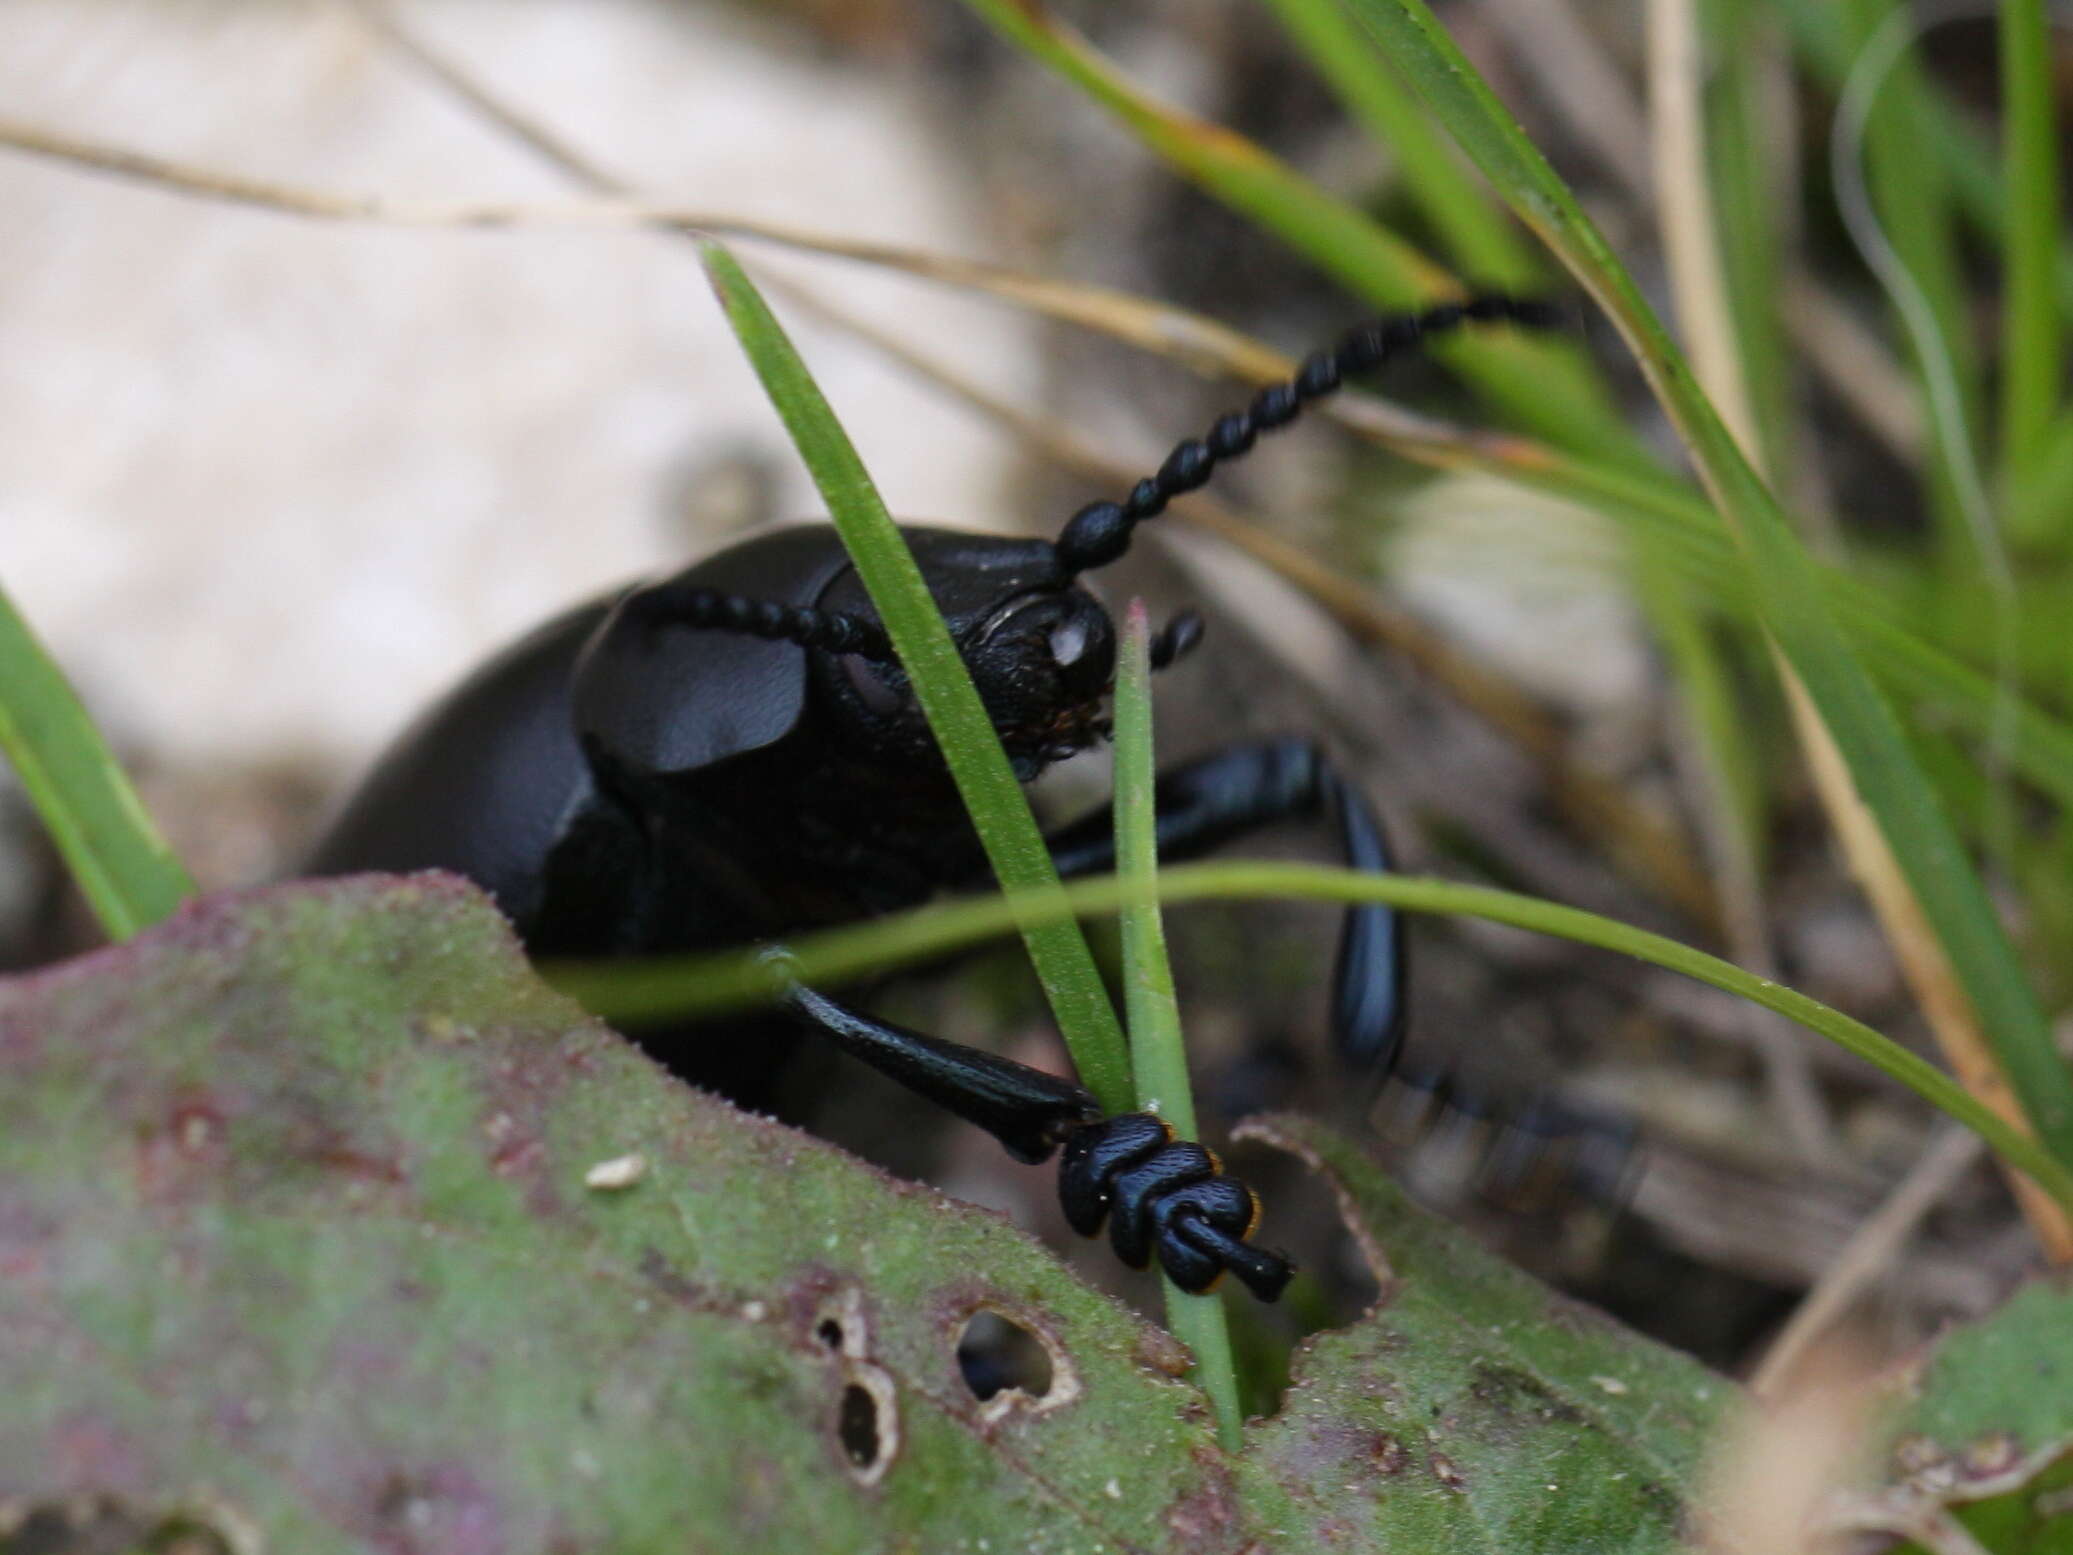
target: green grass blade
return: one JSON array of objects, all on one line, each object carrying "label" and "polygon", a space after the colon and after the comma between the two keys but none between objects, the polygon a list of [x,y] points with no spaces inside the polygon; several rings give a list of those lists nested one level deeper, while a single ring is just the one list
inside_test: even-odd
[{"label": "green grass blade", "polygon": [[1348,110],[1391,155],[1412,199],[1436,231],[1464,277],[1480,285],[1523,291],[1543,278],[1537,259],[1471,169],[1465,168],[1444,137],[1433,128],[1419,103],[1364,34],[1351,24],[1336,0],[1267,0],[1310,62]]},{"label": "green grass blade", "polygon": [[2059,257],[2060,207],[2056,115],[2049,27],[2043,0],[2004,0],[1999,10],[1999,44],[2002,87],[2003,181],[2008,194],[2002,333],[2001,455],[2004,490],[2020,482],[2039,452],[2057,403],[2062,368],[2061,327],[2053,269]]},{"label": "green grass blade", "polygon": [[125,939],[169,916],[183,899],[195,893],[195,884],[159,833],[75,693],[4,591],[0,591],[0,749],[19,778],[104,930],[114,939]]},{"label": "green grass blade", "polygon": [[[2005,739],[2009,768],[2063,805],[2073,806],[2073,726],[2025,696],[2005,694],[1996,681],[1926,637],[1862,582],[1832,567],[1817,563],[1812,570],[1830,606],[1885,687],[1932,708],[1939,723],[1980,739]],[[1717,512],[1689,488],[1568,456],[1544,446],[1525,445],[1498,459],[1448,455],[1430,460],[1439,467],[1476,468],[1571,501],[1629,528],[1643,528],[1682,577],[1723,608],[1751,621],[1758,617],[1749,579]]]},{"label": "green grass blade", "polygon": [[[1973,447],[1979,418],[1980,363],[1966,319],[1966,296],[1957,247],[1955,194],[1937,161],[1924,157],[1915,133],[1929,89],[1911,38],[1896,56],[1884,52],[1888,20],[1905,14],[1898,0],[1845,0],[1853,47],[1881,74],[1864,127],[1865,170],[1882,238],[1900,275],[1888,277],[1876,254],[1867,255],[1893,292],[1902,276],[1920,304],[1915,310],[1899,294],[1894,297],[1927,419],[1939,431],[1929,450],[1931,504],[1952,557],[1968,556],[1973,543],[1964,533],[1970,478],[1961,461],[1976,463]],[[1939,395],[1939,379],[1951,392]]]},{"label": "green grass blade", "polygon": [[849,441],[792,345],[747,276],[723,246],[709,242],[702,247],[706,267],[726,314],[826,503],[906,668],[1000,882],[1032,913],[1022,934],[1083,1082],[1110,1111],[1127,1110],[1129,1068],[1120,1026],[1078,925],[1055,912],[1035,917],[1035,910],[1060,889],[1055,869],[1004,751],[916,563]]},{"label": "green grass blade", "polygon": [[[1456,280],[1415,248],[1240,135],[1154,102],[1078,37],[1027,0],[966,0],[967,5],[1033,58],[1052,69],[1118,118],[1140,141],[1213,196],[1270,231],[1371,305],[1392,311],[1418,306],[1460,294]],[[1647,458],[1583,355],[1569,343],[1534,339],[1513,331],[1465,333],[1438,346],[1434,353],[1472,381],[1492,405],[1561,445],[1630,464]]]},{"label": "green grass blade", "polygon": [[[1162,903],[1281,898],[1351,903],[1382,902],[1404,911],[1469,916],[1602,948],[1679,973],[1783,1015],[1861,1058],[1977,1133],[2010,1163],[2031,1175],[2057,1201],[2073,1209],[2073,1173],[2034,1140],[1995,1115],[1941,1070],[1862,1023],[1811,998],[1679,942],[1575,908],[1499,890],[1419,877],[1381,876],[1323,866],[1247,861],[1220,861],[1167,868],[1153,882]],[[567,963],[545,969],[553,984],[609,1020],[644,1021],[723,1013],[775,998],[770,970],[752,951],[626,962]],[[926,961],[1010,931],[1017,924],[1016,905],[991,897],[947,903],[803,938],[794,946],[803,975],[832,980]],[[1071,883],[1033,912],[1111,913],[1147,894],[1144,885],[1111,877]]]},{"label": "green grass blade", "polygon": [[[1908,132],[1924,154],[1934,159],[1959,199],[1969,221],[1994,245],[2004,247],[2010,218],[2008,193],[1989,143],[1929,82],[1913,106],[1915,116]],[[1770,8],[1792,35],[1796,50],[1813,75],[1838,92],[1857,55],[1840,6],[1807,4],[1804,0],[1766,0]],[[2073,249],[2061,245],[2052,270],[2061,311],[2073,311]]]},{"label": "green grass blade", "polygon": [[[1125,1003],[1137,1106],[1160,1114],[1184,1140],[1200,1138],[1158,901],[1151,893],[1157,874],[1156,810],[1149,652],[1150,626],[1142,601],[1133,600],[1127,612],[1119,653],[1114,709],[1115,813],[1118,877],[1133,883],[1143,895],[1120,909],[1120,923]],[[1243,1419],[1233,1347],[1221,1297],[1183,1292],[1161,1272],[1169,1328],[1195,1355],[1192,1377],[1210,1398],[1222,1444],[1235,1453],[1243,1444]]]},{"label": "green grass blade", "polygon": [[2037,446],[2006,496],[2003,512],[2005,526],[2011,536],[2031,546],[2053,546],[2063,553],[2073,546],[2073,415],[2061,414],[2042,433]]},{"label": "green grass blade", "polygon": [[2030,1120],[2055,1155],[2073,1161],[2073,1073],[2058,1055],[2047,1020],[1983,886],[1890,709],[1852,650],[1823,598],[1816,570],[1766,487],[1751,470],[1636,285],[1563,183],[1420,0],[1348,0],[1494,186],[1582,282],[1619,327],[1742,549],[1764,624],[1807,692],[1988,1036]]},{"label": "green grass blade", "polygon": [[[1198,1132],[1179,1021],[1177,1002],[1157,901],[1149,896],[1122,910],[1120,921],[1126,1016],[1137,1104],[1164,1117],[1185,1138]],[[1127,612],[1114,701],[1115,816],[1118,876],[1143,886],[1157,873],[1156,812],[1147,616],[1141,601],[1133,600]]]}]

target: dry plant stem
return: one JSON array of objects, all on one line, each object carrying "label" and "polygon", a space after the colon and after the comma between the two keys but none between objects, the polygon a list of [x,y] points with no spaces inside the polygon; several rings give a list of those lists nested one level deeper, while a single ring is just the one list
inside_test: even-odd
[{"label": "dry plant stem", "polygon": [[1700,96],[1702,63],[1694,0],[1648,0],[1649,98],[1656,215],[1686,346],[1694,371],[1747,458],[1757,459],[1761,443],[1726,301],[1727,294],[1708,176]]},{"label": "dry plant stem", "polygon": [[[1532,81],[1547,103],[1645,211],[1656,197],[1647,149],[1651,141],[1646,116],[1626,80],[1567,0],[1490,0],[1490,8],[1517,42],[1519,57],[1533,61]],[[1922,444],[1921,417],[1898,362],[1843,304],[1799,272],[1787,276],[1784,299],[1812,364],[1866,428],[1901,458],[1910,459]]]},{"label": "dry plant stem", "polygon": [[1773,1394],[1792,1377],[1809,1351],[1901,1255],[1920,1221],[1982,1155],[1984,1143],[1962,1125],[1941,1124],[1931,1143],[1882,1204],[1856,1230],[1793,1313],[1751,1378],[1751,1387],[1760,1397]]},{"label": "dry plant stem", "polygon": [[[1702,58],[1694,0],[1649,0],[1648,17],[1650,101],[1658,220],[1679,320],[1683,326],[1696,375],[1747,457],[1761,465],[1762,444],[1730,312],[1711,195],[1701,102]],[[1719,881],[1723,913],[1734,958],[1757,974],[1776,981],[1778,968],[1766,922],[1755,848],[1736,826],[1734,800],[1714,762],[1680,759],[1681,777],[1690,791]],[[1745,1005],[1743,1018],[1762,1057],[1773,1103],[1798,1155],[1810,1162],[1833,1163],[1836,1149],[1805,1047],[1764,1012]],[[1686,747],[1704,739],[1695,727]]]},{"label": "dry plant stem", "polygon": [[1828,1513],[1836,1485],[1855,1482],[1875,1397],[1864,1359],[1854,1346],[1840,1345],[1820,1356],[1820,1365],[1797,1377],[1792,1391],[1761,1398],[1739,1400],[1710,1444],[1698,1492],[1692,1499],[1700,1537],[1687,1547],[1696,1555],[1811,1555],[1823,1545],[1810,1535]]},{"label": "dry plant stem", "polygon": [[1933,1555],[1994,1555],[1978,1541],[1948,1509],[1918,1503],[1890,1510],[1875,1500],[1868,1504],[1850,1504],[1826,1519],[1826,1530],[1834,1533],[1875,1534],[1909,1541]]},{"label": "dry plant stem", "polygon": [[1271,376],[1264,363],[1284,360],[1245,336],[1185,311],[1105,288],[1050,281],[1005,267],[668,202],[615,196],[557,201],[418,202],[255,179],[67,134],[0,114],[0,146],[186,195],[315,220],[487,231],[531,227],[641,228],[741,238],[875,265],[991,295],[1052,317],[1084,325],[1211,372],[1240,371]]},{"label": "dry plant stem", "polygon": [[[1046,279],[1005,267],[676,205],[619,198],[557,202],[411,203],[255,180],[61,134],[0,115],[0,146],[132,180],[173,193],[315,220],[482,230],[542,226],[647,227],[661,232],[727,235],[824,256],[850,259],[986,295],[1053,320],[1075,324],[1178,363],[1206,377],[1231,377],[1258,386],[1285,380],[1294,372],[1294,360],[1241,333],[1189,311],[1124,292]],[[1490,468],[1505,473],[1546,467],[1551,455],[1544,445],[1519,435],[1465,428],[1403,410],[1372,398],[1328,401],[1318,413],[1410,457],[1441,468]]]}]

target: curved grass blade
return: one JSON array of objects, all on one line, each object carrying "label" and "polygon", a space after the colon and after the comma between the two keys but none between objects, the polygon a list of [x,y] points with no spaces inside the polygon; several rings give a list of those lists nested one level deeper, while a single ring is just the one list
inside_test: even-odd
[{"label": "curved grass blade", "polygon": [[[1372,875],[1327,866],[1223,860],[1162,869],[1155,883],[1159,902],[1285,898],[1349,903],[1383,902],[1400,910],[1475,917],[1618,952],[1744,998],[1804,1026],[1866,1061],[1977,1133],[2010,1163],[2028,1173],[2058,1202],[2073,1209],[2073,1174],[2037,1142],[1992,1112],[1938,1068],[1862,1023],[1798,992],[1680,942],[1572,907],[1504,891],[1421,877]],[[770,970],[752,951],[631,961],[560,964],[543,969],[551,983],[609,1021],[637,1022],[726,1013],[777,997]],[[830,979],[917,963],[1010,931],[1017,925],[1017,904],[990,897],[951,902],[803,938],[794,947],[803,976]],[[1071,883],[1032,912],[1108,913],[1145,896],[1146,887],[1110,877]]]},{"label": "curved grass blade", "polygon": [[1110,1111],[1128,1110],[1129,1070],[1120,1026],[1079,927],[1064,912],[1037,912],[1061,889],[1052,861],[984,707],[913,558],[850,442],[796,352],[745,273],[724,246],[708,241],[702,249],[706,269],[735,332],[807,466],[897,649],[1000,882],[1025,909],[1023,935],[1082,1081]]},{"label": "curved grass blade", "polygon": [[[1980,537],[1966,533],[1977,521],[1976,478],[1980,388],[1978,353],[1966,321],[1966,293],[1958,254],[1957,205],[1947,174],[1936,158],[1925,158],[1915,129],[1924,119],[1930,90],[1910,9],[1897,0],[1847,0],[1835,8],[1846,20],[1853,59],[1838,112],[1838,131],[1854,120],[1862,137],[1863,193],[1854,156],[1835,170],[1838,202],[1857,244],[1880,278],[1901,326],[1926,423],[1936,432],[1926,448],[1931,509],[1953,562],[1963,562]],[[1842,158],[1848,134],[1839,133],[1833,150]],[[1864,96],[1862,118],[1853,104]],[[1852,214],[1862,204],[1865,220]]]},{"label": "curved grass blade", "polygon": [[1368,39],[1348,19],[1336,0],[1267,0],[1284,27],[1344,105],[1391,158],[1409,194],[1442,239],[1458,268],[1475,284],[1523,291],[1544,279],[1537,259],[1477,178],[1463,166],[1414,97]]},{"label": "curved grass blade", "polygon": [[14,769],[100,923],[112,939],[124,939],[165,918],[195,890],[194,882],[161,836],[73,690],[4,591],[0,589],[0,750]]},{"label": "curved grass blade", "polygon": [[2001,458],[2004,489],[2022,482],[2042,450],[2057,405],[2062,368],[2062,324],[2053,270],[2059,258],[2061,209],[2052,51],[2044,0],[2005,0],[1999,9],[1999,45],[2004,113],[2004,186],[2009,190],[2002,338]]}]

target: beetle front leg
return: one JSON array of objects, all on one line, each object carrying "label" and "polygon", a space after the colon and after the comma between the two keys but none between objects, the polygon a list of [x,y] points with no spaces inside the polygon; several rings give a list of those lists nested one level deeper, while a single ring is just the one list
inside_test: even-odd
[{"label": "beetle front leg", "polygon": [[[1339,773],[1316,744],[1296,737],[1231,746],[1160,774],[1156,788],[1158,850],[1163,862],[1199,857],[1233,839],[1282,820],[1327,817],[1335,824],[1345,865],[1364,872],[1389,873],[1392,867],[1382,824],[1362,794]],[[1385,1074],[1394,1065],[1406,1020],[1404,939],[1400,917],[1387,906],[1371,904],[1351,907],[1345,915],[1334,972],[1333,1023],[1340,1052],[1350,1063]],[[1051,833],[1047,839],[1060,874],[1070,877],[1106,872],[1115,866],[1113,824],[1107,808]]]},{"label": "beetle front leg", "polygon": [[913,1031],[842,1004],[800,984],[793,983],[782,1005],[798,1022],[830,1038],[845,1051],[900,1084],[994,1136],[1017,1160],[1042,1162],[1079,1126],[1101,1119],[1101,1106],[1089,1092],[1072,1082],[994,1054]]},{"label": "beetle front leg", "polygon": [[1246,1242],[1258,1218],[1258,1200],[1249,1188],[1222,1173],[1221,1161],[1198,1144],[1175,1142],[1170,1128],[1151,1113],[1132,1113],[1106,1119],[1093,1096],[1077,1085],[1022,1064],[886,1022],[793,982],[782,1005],[797,1020],[894,1080],[993,1135],[1016,1158],[1034,1164],[1066,1145],[1058,1192],[1069,1223],[1088,1236],[1108,1222],[1113,1246],[1124,1262],[1141,1269],[1154,1257],[1183,1290],[1205,1291],[1231,1271],[1263,1300],[1275,1300],[1293,1273],[1287,1258]]}]

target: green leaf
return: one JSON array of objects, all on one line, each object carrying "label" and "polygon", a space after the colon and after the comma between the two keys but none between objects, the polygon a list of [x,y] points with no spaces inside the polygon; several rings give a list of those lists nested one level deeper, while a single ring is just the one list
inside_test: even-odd
[{"label": "green leaf", "polygon": [[1078,925],[1060,914],[1037,915],[1060,889],[1056,870],[1011,766],[917,565],[851,444],[793,346],[736,260],[717,242],[702,245],[707,270],[731,324],[813,478],[908,674],[1002,887],[1028,908],[1022,934],[1084,1085],[1112,1112],[1128,1110],[1129,1068],[1122,1032]]},{"label": "green leaf", "polygon": [[1679,1551],[1704,1447],[1739,1391],[1691,1359],[1622,1329],[1603,1315],[1551,1292],[1412,1205],[1376,1163],[1317,1123],[1276,1116],[1245,1125],[1242,1134],[1294,1152],[1325,1176],[1383,1285],[1376,1308],[1348,1329],[1316,1337],[1300,1356],[1288,1403],[1278,1418],[1251,1426],[1240,1484],[1265,1514],[1285,1495],[1289,1516],[1333,1527],[1343,1548],[1471,1555]]},{"label": "green leaf", "polygon": [[1140,895],[1119,910],[1126,1011],[1137,1105],[1158,1112],[1184,1138],[1196,1137],[1198,1130],[1179,1019],[1177,1000],[1157,898],[1157,829],[1148,617],[1142,600],[1132,600],[1127,611],[1119,656],[1114,706],[1115,811],[1118,879],[1135,885]]},{"label": "green leaf", "polygon": [[[1242,1458],[1218,1447],[1180,1345],[1081,1283],[999,1216],[890,1179],[829,1146],[686,1087],[538,983],[487,897],[451,876],[315,882],[208,900],[130,943],[0,985],[0,1536],[89,1520],[111,1547],[159,1547],[183,1529],[203,1545],[343,1555],[376,1547],[436,1549],[1058,1550],[1220,1555],[1328,1549],[1355,1525],[1465,1527],[1525,1535],[1595,1539],[1500,1548],[1648,1549],[1687,1496],[1694,1441],[1729,1390],[1696,1367],[1543,1290],[1401,1203],[1373,1164],[1320,1128],[1284,1120],[1273,1135],[1321,1164],[1364,1245],[1384,1243],[1399,1280],[1352,1330],[1312,1341],[1280,1417],[1250,1427]],[[1046,1396],[975,1398],[955,1357],[964,1322],[979,1309],[1001,1312],[1039,1336],[1054,1364]]]},{"label": "green leaf", "polygon": [[78,698],[4,591],[0,591],[0,749],[16,773],[105,931],[121,940],[168,916],[196,887],[159,833]]},{"label": "green leaf", "polygon": [[[180,1514],[228,1531],[221,1547],[320,1552],[370,1550],[724,1549],[1030,1548],[1039,1533],[1085,1547],[1170,1549],[1169,1510],[1199,1497],[1218,1451],[1173,1341],[1083,1285],[996,1214],[956,1204],[681,1084],[534,980],[508,927],[473,887],[421,877],[299,885],[207,901],[133,943],[0,984],[0,1549],[16,1512],[112,1491],[152,1525]],[[1053,1348],[1055,1408],[975,1399],[954,1355],[964,1321],[982,1305],[1009,1315]],[[846,1450],[842,1420],[858,1408],[891,1457],[875,1479]],[[586,1187],[592,1168],[635,1154],[646,1168],[629,1187]]]},{"label": "green leaf", "polygon": [[1889,1383],[1887,1411],[1874,1434],[1873,1448],[1887,1482],[1878,1492],[1856,1499],[1851,1526],[1911,1536],[1933,1514],[1954,1511],[1980,1545],[2001,1555],[2043,1555],[2073,1548],[2073,1505],[2066,1492],[2073,1479],[2073,1290],[2061,1277],[2033,1280],[1996,1313],[1947,1333],[1931,1352]]}]

